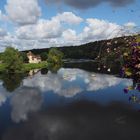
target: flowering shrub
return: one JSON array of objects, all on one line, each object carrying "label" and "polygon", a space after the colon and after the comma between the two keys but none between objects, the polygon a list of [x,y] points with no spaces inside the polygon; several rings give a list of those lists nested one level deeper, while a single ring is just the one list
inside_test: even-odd
[{"label": "flowering shrub", "polygon": [[[133,85],[128,87],[124,89],[124,92],[127,93],[132,90],[136,90],[140,91],[140,37],[136,37],[132,42],[132,43],[128,52],[126,52],[123,54],[124,64],[122,68],[122,72],[125,77],[129,77],[133,79]],[[130,100],[136,101],[137,99],[135,95],[132,95],[130,98]]]},{"label": "flowering shrub", "polygon": [[137,81],[139,84],[140,80],[140,38],[138,37],[137,37],[132,41],[132,45],[130,47],[129,51],[124,53],[123,56],[124,60],[124,64],[122,70],[124,74],[126,77],[130,77]]}]

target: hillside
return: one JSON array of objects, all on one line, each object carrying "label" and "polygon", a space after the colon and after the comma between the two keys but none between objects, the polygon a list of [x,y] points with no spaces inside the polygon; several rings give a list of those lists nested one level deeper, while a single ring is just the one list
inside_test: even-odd
[{"label": "hillside", "polygon": [[[98,41],[92,42],[85,44],[77,46],[69,46],[59,47],[58,49],[64,53],[64,57],[65,59],[69,58],[76,59],[94,59],[98,57],[100,54],[100,57],[104,56],[106,54],[104,54],[109,47],[110,50],[114,50],[114,47],[116,51],[117,47],[119,49],[124,49],[128,48],[131,44],[132,42],[132,38],[133,40],[135,36],[123,36],[125,37],[120,37],[107,40]],[[31,51],[35,54],[39,54],[39,55],[44,52],[48,52],[49,50],[48,48],[44,48],[42,49],[34,49],[29,51]],[[24,52],[28,52],[29,50],[28,51],[24,51]]]}]

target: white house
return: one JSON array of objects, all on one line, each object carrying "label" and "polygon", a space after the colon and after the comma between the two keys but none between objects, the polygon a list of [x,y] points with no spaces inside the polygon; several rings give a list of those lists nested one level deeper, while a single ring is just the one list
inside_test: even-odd
[{"label": "white house", "polygon": [[27,53],[27,56],[29,60],[29,63],[40,63],[41,61],[41,57],[38,55],[34,55],[31,51]]}]

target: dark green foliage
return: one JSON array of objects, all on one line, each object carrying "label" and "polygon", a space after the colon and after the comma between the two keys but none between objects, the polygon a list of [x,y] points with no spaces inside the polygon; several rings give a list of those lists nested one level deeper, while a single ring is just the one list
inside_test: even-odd
[{"label": "dark green foliage", "polygon": [[27,53],[23,52],[20,52],[20,54],[22,58],[24,63],[28,63],[29,60],[27,56]]},{"label": "dark green foliage", "polygon": [[1,76],[1,80],[3,81],[3,85],[6,90],[10,92],[14,91],[14,90],[20,86],[25,75],[26,74],[16,73],[12,73],[14,74],[8,73],[2,73]]},{"label": "dark green foliage", "polygon": [[23,60],[20,54],[17,49],[15,49],[11,47],[7,47],[2,56],[2,60],[5,65],[6,70],[9,72],[20,72],[22,70]]},{"label": "dark green foliage", "polygon": [[41,56],[41,60],[45,61],[45,59],[46,61],[48,57],[48,53],[47,52],[43,52],[39,55]]},{"label": "dark green foliage", "polygon": [[62,66],[62,64],[57,64],[49,63],[48,66],[48,70],[52,72],[53,73],[57,73],[57,72]]}]

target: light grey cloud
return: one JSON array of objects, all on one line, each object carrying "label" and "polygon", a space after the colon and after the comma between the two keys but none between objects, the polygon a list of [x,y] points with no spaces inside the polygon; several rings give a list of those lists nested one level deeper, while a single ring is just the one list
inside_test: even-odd
[{"label": "light grey cloud", "polygon": [[41,8],[39,7],[38,0],[26,0],[28,1],[22,0],[7,0],[7,3],[5,7],[6,13],[7,16],[9,20],[10,20],[14,23],[18,24],[19,25],[23,25],[32,24],[36,23],[41,14]]},{"label": "light grey cloud", "polygon": [[7,35],[7,33],[4,29],[0,28],[0,38],[2,38]]},{"label": "light grey cloud", "polygon": [[65,4],[78,9],[86,9],[91,8],[103,3],[107,3],[114,7],[122,7],[126,6],[135,2],[135,0],[46,0],[47,3],[51,3],[56,4],[60,3]]}]

